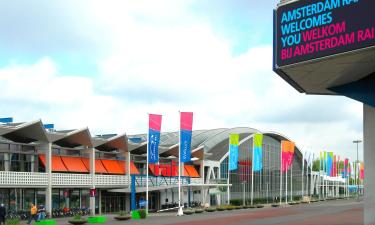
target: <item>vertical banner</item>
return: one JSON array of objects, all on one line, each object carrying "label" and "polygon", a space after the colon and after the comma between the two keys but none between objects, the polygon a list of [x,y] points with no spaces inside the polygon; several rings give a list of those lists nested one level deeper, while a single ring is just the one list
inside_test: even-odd
[{"label": "vertical banner", "polygon": [[349,160],[347,157],[344,162],[344,178],[347,178],[349,175],[349,164],[348,166],[349,162]]},{"label": "vertical banner", "polygon": [[238,151],[239,139],[239,135],[237,134],[230,134],[229,151],[229,171],[236,170],[238,167]]},{"label": "vertical banner", "polygon": [[262,169],[262,150],[263,138],[263,134],[256,134],[254,135],[253,144],[253,170],[254,172],[261,171]]},{"label": "vertical banner", "polygon": [[151,163],[156,163],[160,160],[159,159],[158,149],[160,141],[160,133],[161,129],[162,117],[161,115],[151,114],[149,114],[149,124],[148,143],[148,150],[147,148],[148,154],[148,162]]},{"label": "vertical banner", "polygon": [[292,165],[295,148],[295,146],[294,142],[288,141],[281,141],[282,153],[282,172],[286,172],[289,168]]},{"label": "vertical banner", "polygon": [[181,112],[180,115],[180,162],[190,162],[191,158],[191,147],[192,131],[193,117],[193,113],[191,112]]},{"label": "vertical banner", "polygon": [[359,178],[362,180],[364,180],[365,175],[364,172],[364,163],[360,163],[360,174]]},{"label": "vertical banner", "polygon": [[337,162],[337,157],[335,154],[333,157],[333,162],[332,167],[331,176],[334,177],[336,176]]},{"label": "vertical banner", "polygon": [[332,176],[333,174],[332,175],[333,169],[333,152],[327,152],[327,166],[326,175],[328,176]]}]

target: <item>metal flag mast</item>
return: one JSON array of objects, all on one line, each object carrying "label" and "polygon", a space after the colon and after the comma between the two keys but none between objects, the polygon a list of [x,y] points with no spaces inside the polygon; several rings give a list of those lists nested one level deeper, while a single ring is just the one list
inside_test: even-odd
[{"label": "metal flag mast", "polygon": [[227,200],[229,206],[230,204],[230,186],[229,188],[230,180],[230,136],[229,134],[228,147],[228,170],[227,185]]},{"label": "metal flag mast", "polygon": [[[147,136],[146,149],[147,153],[146,160],[146,204],[145,208],[146,210],[146,214],[148,214],[148,209],[149,191],[149,170],[148,172],[149,164],[149,131],[150,127],[148,127],[147,132]],[[151,114],[147,113],[148,117],[150,117],[150,115]]]},{"label": "metal flag mast", "polygon": [[251,175],[252,179],[251,184],[251,205],[253,205],[253,199],[254,183],[254,148],[255,136],[253,136],[253,142],[252,157],[252,166]]},{"label": "metal flag mast", "polygon": [[[179,162],[178,163],[179,167],[178,172],[178,211],[177,216],[181,216],[183,215],[183,211],[181,203],[181,126],[180,124],[179,135],[179,145],[178,158]],[[181,112],[179,111],[180,121],[181,119]]]},{"label": "metal flag mast", "polygon": [[282,176],[282,162],[283,164],[282,155],[282,145],[280,148],[280,206],[282,203],[282,179],[283,181]]},{"label": "metal flag mast", "polygon": [[303,154],[302,152],[302,199],[304,195],[304,168],[305,170],[304,165],[304,154],[306,154],[306,152],[305,150]]}]

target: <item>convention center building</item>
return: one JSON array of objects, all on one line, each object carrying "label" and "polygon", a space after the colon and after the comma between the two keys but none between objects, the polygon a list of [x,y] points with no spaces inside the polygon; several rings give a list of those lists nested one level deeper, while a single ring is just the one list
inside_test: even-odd
[{"label": "convention center building", "polygon": [[[147,139],[145,134],[137,135],[116,134],[92,136],[88,128],[73,130],[58,131],[46,128],[40,119],[32,122],[0,124],[0,203],[4,203],[8,210],[27,210],[29,203],[44,204],[48,212],[65,208],[76,209],[91,209],[92,213],[105,213],[131,210],[131,204],[140,209],[145,198],[146,181],[149,185],[149,211],[156,211],[175,207],[178,201],[178,132],[166,132],[161,134],[159,150],[159,163],[155,165],[151,164],[146,168]],[[201,205],[219,205],[228,203],[227,187],[229,187],[231,201],[250,201],[251,183],[253,179],[253,199],[265,199],[270,202],[280,198],[280,164],[281,140],[290,140],[283,135],[275,132],[264,132],[248,127],[229,128],[193,131],[191,147],[191,162],[183,164],[182,184],[183,202],[184,206]],[[288,194],[298,196],[302,191],[302,154],[297,146],[288,179]],[[253,138],[255,133],[263,133],[263,168],[261,172],[256,172],[252,180],[251,173]],[[238,170],[230,171],[230,178],[228,182],[228,139],[230,134],[240,134]],[[310,189],[305,178],[304,190]],[[146,169],[148,169],[150,176],[146,179]],[[281,190],[285,194],[285,183]],[[310,170],[305,167],[306,173]]]}]

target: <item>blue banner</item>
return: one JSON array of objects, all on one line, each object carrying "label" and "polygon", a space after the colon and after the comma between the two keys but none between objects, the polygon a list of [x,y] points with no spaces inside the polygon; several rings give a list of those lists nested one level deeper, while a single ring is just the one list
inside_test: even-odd
[{"label": "blue banner", "polygon": [[180,133],[180,161],[185,163],[186,162],[190,162],[191,160],[191,147],[192,131],[190,130],[181,130]]},{"label": "blue banner", "polygon": [[331,153],[327,153],[327,161],[326,170],[326,174],[327,176],[331,176],[332,170],[333,159],[332,158],[330,154]]},{"label": "blue banner", "polygon": [[151,163],[157,163],[159,159],[158,149],[160,141],[160,131],[156,131],[152,129],[149,129],[148,146],[148,162]]},{"label": "blue banner", "polygon": [[11,117],[7,117],[9,118],[0,118],[0,123],[12,123],[13,122],[13,118]]},{"label": "blue banner", "polygon": [[263,170],[262,169],[262,147],[260,147],[254,146],[253,153],[253,170],[254,172],[259,171]]},{"label": "blue banner", "polygon": [[239,149],[238,145],[230,145],[229,148],[229,171],[238,169],[238,149]]},{"label": "blue banner", "polygon": [[44,128],[47,129],[54,129],[54,124],[44,124]]}]

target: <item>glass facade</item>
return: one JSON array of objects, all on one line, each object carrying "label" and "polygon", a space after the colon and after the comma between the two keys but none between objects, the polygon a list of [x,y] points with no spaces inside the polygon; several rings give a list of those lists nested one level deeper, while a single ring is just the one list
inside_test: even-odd
[{"label": "glass facade", "polygon": [[[263,169],[259,172],[254,172],[253,200],[261,199],[265,202],[272,202],[280,198],[280,155],[281,151],[280,142],[272,137],[264,136],[263,143]],[[234,200],[243,201],[243,194],[245,191],[245,200],[249,203],[251,198],[252,178],[252,153],[253,139],[249,138],[239,145],[239,156],[238,169],[236,170],[230,171],[230,182],[232,186],[230,189],[230,197],[232,201]],[[302,188],[302,159],[299,152],[295,150],[295,153],[292,168],[287,172],[288,198],[290,198],[291,190],[294,196],[300,196]],[[221,179],[227,179],[228,175],[228,159],[225,157],[220,166]],[[282,192],[282,197],[285,198],[285,181],[286,177],[284,172],[282,175],[283,179],[281,188]],[[221,204],[225,204],[227,201],[227,194],[224,190],[220,195],[221,199]]]}]

